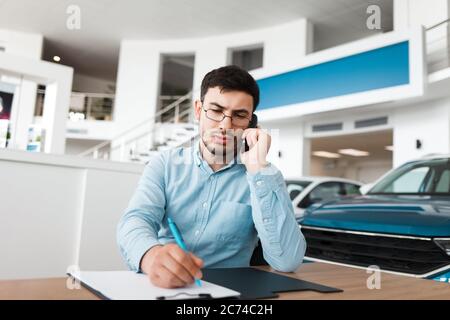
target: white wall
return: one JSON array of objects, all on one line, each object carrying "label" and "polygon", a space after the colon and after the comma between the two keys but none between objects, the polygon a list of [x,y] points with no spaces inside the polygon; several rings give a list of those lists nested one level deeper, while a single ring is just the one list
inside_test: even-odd
[{"label": "white wall", "polygon": [[260,124],[263,129],[267,129],[272,138],[272,142],[268,157],[268,160],[277,166],[285,177],[303,176],[309,174],[309,168],[310,140],[304,138],[304,123],[300,119],[295,122],[268,122]]},{"label": "white wall", "polygon": [[417,1],[418,0],[394,0],[393,15],[394,13],[394,30],[397,31],[407,29],[419,25],[424,25],[426,28],[445,20],[449,18],[450,8],[448,0]]},{"label": "white wall", "polygon": [[[262,128],[279,129],[278,141],[273,143],[272,147],[273,151],[281,151],[281,159],[274,155],[269,160],[277,164],[284,175],[315,175],[344,177],[365,182],[370,182],[388,170],[410,160],[419,158],[425,155],[433,153],[450,154],[450,98],[439,99],[417,102],[407,105],[388,108],[356,110],[352,111],[348,110],[299,119],[295,122],[268,122],[262,123]],[[393,152],[392,159],[378,159],[341,162],[337,161],[334,166],[330,161],[320,160],[316,157],[312,157],[312,162],[308,163],[310,156],[310,143],[308,138],[315,136],[323,136],[319,134],[311,135],[311,124],[327,123],[343,122],[343,129],[335,135],[355,134],[378,130],[393,129]],[[353,122],[357,120],[374,118],[387,115],[388,119],[388,125],[358,129],[353,129]],[[422,149],[416,149],[416,139],[422,140]]]},{"label": "white wall", "polygon": [[208,38],[181,39],[160,41],[140,40],[123,40],[121,44],[117,82],[115,109],[114,117],[117,124],[117,133],[152,116],[155,112],[159,89],[161,54],[189,53],[195,55],[194,83],[192,88],[199,91],[201,81],[205,74],[214,68],[227,65],[228,48],[264,43],[263,68],[269,70],[284,66],[288,66],[293,63],[297,63],[311,50],[311,25],[304,19],[280,26]]},{"label": "white wall", "polygon": [[67,129],[66,138],[73,139],[101,140],[109,140],[113,138],[115,133],[115,127],[113,121],[99,121],[93,120],[77,121],[73,121],[67,120]]},{"label": "white wall", "polygon": [[14,31],[12,30],[0,29],[0,46],[5,48],[6,53],[18,55],[38,60],[40,60],[42,55],[43,41],[43,37],[41,34],[27,33]]},{"label": "white wall", "polygon": [[105,140],[100,140],[80,139],[67,139],[66,141],[66,145],[65,154],[70,155],[76,155],[99,144],[103,142]]},{"label": "white wall", "polygon": [[369,183],[374,181],[391,169],[392,169],[392,160],[387,159],[383,160],[371,159],[326,159],[313,156],[311,159],[310,175],[315,176],[324,176],[339,177],[359,181],[365,183]]},{"label": "white wall", "polygon": [[[394,0],[394,30],[398,31],[421,25],[427,28],[431,27],[450,18],[450,5],[449,0],[436,0],[428,1],[406,0]],[[430,71],[438,70],[450,66],[448,61],[449,55],[448,49],[449,43],[449,32],[448,23],[445,23],[428,31],[427,32],[427,51],[428,67]]]},{"label": "white wall", "polygon": [[215,68],[229,64],[228,57],[228,49],[231,48],[255,44],[263,44],[263,66],[261,69],[267,72],[290,66],[301,61],[304,56],[312,51],[312,25],[305,19],[301,19],[296,21],[274,27],[212,37],[203,39],[195,42],[195,51],[196,55],[194,73],[194,89],[199,89],[203,78],[205,74]]},{"label": "white wall", "polygon": [[117,248],[115,235],[117,223],[126,208],[143,170],[143,165],[90,160],[67,156],[30,153],[22,151],[0,150],[0,176],[4,182],[0,184],[1,205],[0,214],[0,279],[48,277],[63,277],[70,265],[78,265],[85,270],[119,270],[125,268]]},{"label": "white wall", "polygon": [[[392,110],[392,122],[394,127],[393,136],[393,144],[394,148],[393,159],[393,165],[396,167],[409,160],[421,157],[427,154],[434,153],[450,153],[450,97],[444,99],[434,100],[421,103]],[[416,139],[422,140],[422,149],[416,149]]]}]

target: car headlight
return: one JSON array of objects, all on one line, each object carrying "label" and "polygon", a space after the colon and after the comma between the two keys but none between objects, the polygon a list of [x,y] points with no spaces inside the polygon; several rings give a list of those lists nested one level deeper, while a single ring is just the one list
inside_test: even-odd
[{"label": "car headlight", "polygon": [[434,242],[443,250],[444,250],[445,253],[450,256],[450,238],[434,238]]}]

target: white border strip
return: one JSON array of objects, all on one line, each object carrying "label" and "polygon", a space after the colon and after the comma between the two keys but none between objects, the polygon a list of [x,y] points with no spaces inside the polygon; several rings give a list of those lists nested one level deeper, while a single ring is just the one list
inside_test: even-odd
[{"label": "white border strip", "polygon": [[[392,271],[382,269],[378,269],[381,271],[385,273],[393,274],[411,277],[416,278],[427,278],[430,276],[437,275],[443,271],[450,270],[450,264],[440,268],[428,273],[419,275],[405,273]],[[375,269],[367,267],[363,267],[349,264],[334,262],[305,256],[304,259],[307,260],[315,262],[319,262],[329,264],[343,266],[348,267],[365,270],[375,270]]]},{"label": "white border strip", "polygon": [[433,238],[420,237],[406,236],[390,234],[378,233],[364,232],[349,230],[343,230],[328,228],[313,227],[302,225],[301,228],[304,229],[309,229],[323,231],[328,231],[342,233],[347,233],[360,235],[377,236],[388,237],[392,238],[411,239],[418,240],[431,241],[432,239]]},{"label": "white border strip", "polygon": [[424,30],[423,27],[401,32],[392,32],[360,40],[308,55],[304,57],[303,62],[292,66],[288,69],[284,68],[269,72],[263,69],[255,70],[252,74],[257,80],[306,67],[315,65],[361,53],[395,44],[405,41],[409,41],[409,60],[410,80],[410,84],[372,90],[351,94],[317,100],[257,111],[259,120],[264,121],[268,121],[284,119],[288,119],[305,115],[344,109],[366,105],[398,100],[423,95],[426,89],[426,80],[428,80],[425,59]]}]

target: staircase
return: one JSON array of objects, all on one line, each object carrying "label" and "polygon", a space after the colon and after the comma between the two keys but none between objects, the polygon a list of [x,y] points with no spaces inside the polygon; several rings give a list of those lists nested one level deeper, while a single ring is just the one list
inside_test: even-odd
[{"label": "staircase", "polygon": [[110,141],[103,142],[93,147],[78,154],[77,156],[125,162],[148,163],[149,159],[161,151],[178,147],[184,145],[189,145],[198,135],[198,126],[192,120],[192,91],[154,113],[156,114],[133,127],[119,134]]},{"label": "staircase", "polygon": [[[161,114],[157,120],[157,122],[165,123],[169,122],[173,122],[174,119],[177,119],[177,122],[189,122],[190,111],[192,107],[191,99],[187,99],[180,102],[179,101],[178,106],[168,110]],[[161,96],[160,99],[161,110],[162,109],[174,102],[178,100],[184,96]]]},{"label": "staircase", "polygon": [[147,163],[151,157],[159,153],[160,151],[167,150],[185,145],[187,146],[195,139],[198,134],[198,129],[197,125],[190,123],[156,123],[153,132],[153,142],[151,147],[145,144],[139,144],[138,141],[131,145],[130,149],[130,156],[129,161],[141,163]]}]

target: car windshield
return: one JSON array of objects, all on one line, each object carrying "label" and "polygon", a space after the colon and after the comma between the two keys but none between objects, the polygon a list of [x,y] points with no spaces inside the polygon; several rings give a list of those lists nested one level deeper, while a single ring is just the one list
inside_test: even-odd
[{"label": "car windshield", "polygon": [[311,181],[297,180],[290,180],[286,181],[287,190],[289,194],[291,200],[294,200],[310,183],[311,185]]},{"label": "car windshield", "polygon": [[403,166],[394,171],[379,182],[369,191],[369,194],[391,194],[424,195],[450,195],[450,159],[435,159],[437,160],[432,160],[410,163]]}]

